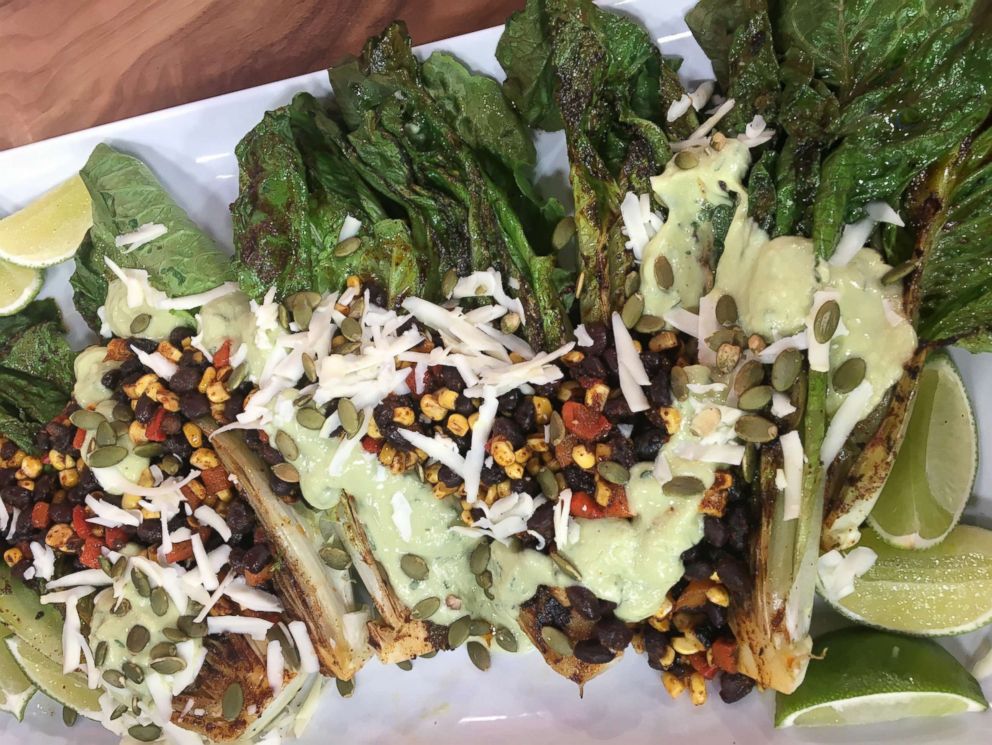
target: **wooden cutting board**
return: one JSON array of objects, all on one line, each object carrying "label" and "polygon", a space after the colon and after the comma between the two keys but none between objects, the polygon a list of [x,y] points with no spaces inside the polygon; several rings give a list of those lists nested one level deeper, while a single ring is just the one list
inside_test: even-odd
[{"label": "wooden cutting board", "polygon": [[511,12],[523,6],[524,0],[0,0],[0,150],[99,124],[320,69],[359,51],[364,40],[394,18],[405,19],[417,44],[501,24]]}]

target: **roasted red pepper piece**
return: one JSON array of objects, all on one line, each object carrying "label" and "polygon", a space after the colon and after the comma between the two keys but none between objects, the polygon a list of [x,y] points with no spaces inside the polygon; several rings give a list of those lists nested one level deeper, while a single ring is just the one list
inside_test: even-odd
[{"label": "roasted red pepper piece", "polygon": [[589,519],[610,518],[628,518],[633,517],[624,489],[614,490],[610,502],[605,507],[600,505],[587,492],[575,492],[572,496],[570,506],[570,514],[574,517]]},{"label": "roasted red pepper piece", "polygon": [[606,417],[581,403],[573,401],[568,401],[563,404],[562,413],[563,422],[567,430],[584,440],[595,440],[609,432],[612,426]]},{"label": "roasted red pepper piece", "polygon": [[713,662],[719,669],[732,674],[738,673],[737,655],[737,642],[731,639],[721,638],[714,641],[712,648],[712,658]]},{"label": "roasted red pepper piece", "polygon": [[49,523],[49,504],[45,502],[38,502],[33,507],[31,517],[32,527],[38,530],[48,529]]},{"label": "roasted red pepper piece", "polygon": [[369,453],[374,454],[378,454],[382,447],[382,440],[378,440],[367,435],[362,438],[361,444],[364,450]]},{"label": "roasted red pepper piece", "polygon": [[707,661],[705,652],[699,652],[688,657],[693,668],[706,679],[709,680],[713,678],[718,670],[718,668]]},{"label": "roasted red pepper piece", "polygon": [[219,370],[228,366],[230,361],[231,343],[231,339],[226,339],[217,350],[213,357],[213,366]]},{"label": "roasted red pepper piece", "polygon": [[145,430],[145,436],[149,441],[156,442],[162,442],[166,440],[166,435],[162,429],[162,424],[166,413],[164,407],[159,407],[154,413]]},{"label": "roasted red pepper piece", "polygon": [[90,537],[91,533],[90,525],[86,521],[86,515],[85,508],[81,505],[76,505],[73,510],[72,517],[72,525],[73,529],[78,536],[85,539]]},{"label": "roasted red pepper piece", "polygon": [[102,542],[98,539],[90,537],[85,540],[84,546],[79,556],[80,563],[91,569],[99,569],[99,559],[102,554]]}]

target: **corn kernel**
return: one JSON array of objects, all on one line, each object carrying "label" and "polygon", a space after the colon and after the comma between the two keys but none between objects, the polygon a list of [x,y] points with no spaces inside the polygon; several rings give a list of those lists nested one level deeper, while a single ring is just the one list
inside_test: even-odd
[{"label": "corn kernel", "polygon": [[435,497],[439,499],[442,499],[456,492],[459,488],[455,487],[449,487],[440,481],[433,485],[432,490]]},{"label": "corn kernel", "polygon": [[414,424],[416,417],[412,408],[404,406],[393,408],[393,414],[392,421],[402,426],[409,426]]},{"label": "corn kernel", "polygon": [[60,452],[54,449],[51,449],[48,454],[49,463],[58,471],[63,471],[66,467],[66,456]]},{"label": "corn kernel", "polygon": [[592,469],[596,462],[595,455],[582,443],[574,446],[571,453],[573,461],[581,468],[587,470]]},{"label": "corn kernel", "polygon": [[479,418],[479,413],[476,411],[469,415],[468,420],[469,428],[473,430]]},{"label": "corn kernel", "polygon": [[487,488],[484,495],[483,500],[486,504],[491,506],[496,500],[498,496],[497,493],[497,489],[496,485],[492,485]]},{"label": "corn kernel", "polygon": [[597,382],[586,390],[584,399],[585,405],[597,411],[602,411],[609,396],[610,392],[610,388],[606,384]]},{"label": "corn kernel", "polygon": [[200,470],[207,470],[216,467],[220,465],[219,459],[214,451],[208,448],[201,447],[194,451],[190,457],[189,461],[191,466]]},{"label": "corn kernel", "polygon": [[395,447],[386,442],[379,452],[378,458],[381,464],[385,466],[389,466],[394,458],[396,452]]},{"label": "corn kernel", "polygon": [[182,430],[185,437],[190,446],[194,448],[200,448],[203,443],[203,432],[199,426],[192,422],[187,422],[182,426]]},{"label": "corn kernel", "polygon": [[607,443],[597,443],[595,447],[595,453],[597,461],[609,460],[612,455],[613,447]]},{"label": "corn kernel", "polygon": [[157,349],[158,353],[167,359],[175,363],[178,363],[181,357],[182,352],[166,340],[162,340],[159,344]]},{"label": "corn kernel", "polygon": [[26,478],[36,479],[41,474],[43,467],[42,461],[37,456],[27,456],[22,460],[20,467]]},{"label": "corn kernel", "polygon": [[649,341],[649,349],[654,352],[659,352],[675,348],[678,344],[678,339],[676,335],[673,331],[663,331],[653,336]]},{"label": "corn kernel", "polygon": [[529,475],[534,476],[542,469],[542,464],[538,457],[531,457],[524,466],[525,470]]},{"label": "corn kernel", "polygon": [[689,656],[703,650],[704,646],[695,637],[687,636],[679,636],[672,639],[671,643],[676,652],[682,655]]},{"label": "corn kernel", "polygon": [[612,497],[612,489],[606,481],[598,477],[597,477],[594,497],[597,504],[604,507],[608,505]]},{"label": "corn kernel", "polygon": [[22,479],[18,481],[18,486],[28,491],[35,491],[35,482],[32,480],[26,479]]},{"label": "corn kernel", "polygon": [[673,699],[677,699],[685,690],[685,686],[680,679],[671,673],[666,672],[662,674],[662,682],[665,689]]},{"label": "corn kernel", "polygon": [[361,280],[359,276],[355,275],[348,275],[346,282],[346,286],[349,288],[361,289]]},{"label": "corn kernel", "polygon": [[223,503],[227,503],[231,501],[233,497],[233,491],[230,489],[223,489],[215,493],[217,498]]},{"label": "corn kernel", "polygon": [[177,394],[165,389],[162,389],[157,396],[156,399],[163,407],[167,412],[178,412],[180,409],[180,400]]},{"label": "corn kernel", "polygon": [[450,411],[455,409],[458,397],[458,393],[447,388],[443,388],[435,393],[441,406]]},{"label": "corn kernel", "polygon": [[527,462],[532,455],[532,451],[527,446],[523,446],[514,452],[514,458],[517,464],[523,464]]},{"label": "corn kernel", "polygon": [[535,422],[539,425],[543,425],[549,422],[552,411],[552,406],[550,401],[547,397],[541,396],[534,396],[532,401],[535,411]]},{"label": "corn kernel", "polygon": [[498,498],[502,498],[508,496],[512,491],[512,483],[508,480],[504,480],[496,485],[497,495]]},{"label": "corn kernel", "polygon": [[122,495],[121,505],[122,509],[131,510],[139,509],[140,505],[139,504],[142,499],[140,495],[126,493]]},{"label": "corn kernel", "polygon": [[581,395],[582,389],[581,385],[578,381],[571,380],[563,382],[558,391],[557,396],[560,401],[567,401],[575,398]]},{"label": "corn kernel", "polygon": [[79,482],[79,474],[77,469],[73,468],[69,469],[65,469],[59,472],[59,482],[62,487],[68,489],[76,486]]},{"label": "corn kernel", "polygon": [[448,430],[456,436],[460,437],[465,435],[470,431],[468,419],[464,416],[460,414],[454,413],[449,416],[446,425]]},{"label": "corn kernel", "polygon": [[547,441],[545,441],[543,433],[539,434],[532,434],[527,438],[526,445],[533,453],[542,453],[548,451],[549,445]]},{"label": "corn kernel", "polygon": [[129,437],[134,444],[139,445],[148,442],[145,430],[145,426],[136,420],[134,420],[129,424],[128,433]]},{"label": "corn kernel", "polygon": [[370,417],[368,426],[367,435],[374,439],[382,439],[382,435],[375,421],[374,417]]},{"label": "corn kernel", "polygon": [[446,409],[440,405],[436,397],[431,394],[426,394],[420,398],[420,410],[433,421],[440,421],[444,419],[448,413]]},{"label": "corn kernel", "polygon": [[144,394],[150,384],[157,381],[157,377],[153,373],[149,373],[142,376],[137,380],[132,383],[123,386],[124,392],[132,399],[138,399]]},{"label": "corn kernel", "polygon": [[574,349],[562,356],[562,361],[569,365],[577,364],[583,361],[586,355],[582,351]]},{"label": "corn kernel", "polygon": [[657,630],[664,633],[669,631],[671,627],[671,622],[669,618],[660,618],[656,616],[653,616],[648,619],[649,626],[650,625]]},{"label": "corn kernel", "polygon": [[515,462],[515,457],[513,447],[505,438],[497,438],[492,442],[491,449],[491,454],[496,464],[504,468]]},{"label": "corn kernel", "polygon": [[690,695],[693,705],[699,706],[705,703],[707,698],[706,683],[704,677],[699,673],[693,673],[690,678]]},{"label": "corn kernel", "polygon": [[666,431],[669,435],[673,435],[679,430],[681,422],[681,414],[675,407],[661,407],[658,411],[660,417],[665,426]]},{"label": "corn kernel", "polygon": [[507,476],[511,479],[521,479],[524,474],[524,465],[515,462],[505,467],[504,469]]},{"label": "corn kernel", "polygon": [[213,366],[209,366],[205,370],[198,385],[198,391],[205,394],[209,386],[215,382],[217,377],[217,371]]},{"label": "corn kernel", "polygon": [[3,558],[8,567],[13,567],[23,559],[23,553],[20,548],[13,547],[4,552]]},{"label": "corn kernel", "polygon": [[728,592],[722,585],[716,585],[707,589],[706,594],[707,599],[715,605],[723,607],[728,607],[730,601]]},{"label": "corn kernel", "polygon": [[424,469],[424,476],[427,483],[434,484],[438,483],[439,479],[439,471],[442,464],[440,463],[435,463],[428,466]]},{"label": "corn kernel", "polygon": [[150,510],[146,508],[140,508],[142,516],[144,520],[157,520],[161,518],[161,513],[157,511]]},{"label": "corn kernel", "polygon": [[73,535],[73,530],[68,524],[60,523],[51,526],[46,535],[45,544],[54,549],[62,549]]},{"label": "corn kernel", "polygon": [[215,381],[207,387],[206,394],[209,401],[213,403],[222,403],[230,399],[230,395],[223,383],[219,381]]},{"label": "corn kernel", "polygon": [[664,667],[668,667],[674,663],[676,655],[675,649],[668,644],[665,649],[659,660],[660,664]]}]

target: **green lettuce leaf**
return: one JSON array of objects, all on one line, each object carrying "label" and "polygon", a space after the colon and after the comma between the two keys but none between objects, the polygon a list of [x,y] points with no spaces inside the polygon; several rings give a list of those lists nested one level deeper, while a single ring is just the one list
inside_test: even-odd
[{"label": "green lettuce leaf", "polygon": [[73,291],[73,304],[88,325],[94,332],[99,333],[102,323],[98,316],[98,310],[105,302],[109,283],[105,275],[106,267],[96,253],[89,233],[88,232],[75,256],[75,269],[70,278],[70,285]]},{"label": "green lettuce leaf", "polygon": [[[100,293],[98,306],[104,302],[106,289],[99,286],[96,276],[113,277],[103,262],[106,256],[122,267],[143,269],[148,272],[150,284],[170,296],[176,297],[199,293],[211,289],[232,277],[229,258],[211,238],[193,223],[186,213],[161,186],[148,167],[139,160],[101,143],[96,147],[80,173],[93,201],[93,227],[90,232],[91,247],[86,247],[83,270],[72,286],[84,297],[82,304],[88,321],[93,324],[92,304]],[[115,238],[150,222],[166,226],[166,234],[134,250],[116,247]]]}]

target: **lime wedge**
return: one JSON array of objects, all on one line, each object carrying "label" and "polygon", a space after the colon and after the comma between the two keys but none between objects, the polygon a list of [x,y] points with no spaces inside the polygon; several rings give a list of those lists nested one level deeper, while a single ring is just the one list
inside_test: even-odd
[{"label": "lime wedge", "polygon": [[939,352],[928,358],[920,376],[919,387],[905,437],[889,477],[867,521],[885,541],[898,548],[923,549],[939,544],[956,525],[972,492],[978,466],[977,433],[974,415],[960,374],[948,355]]},{"label": "lime wedge", "polygon": [[992,531],[972,526],[956,527],[941,544],[930,549],[917,551],[892,548],[870,529],[864,531],[859,546],[871,548],[878,555],[875,563],[866,573],[854,580],[854,592],[838,600],[825,596],[827,601],[839,612],[855,621],[893,631],[922,636],[946,636],[969,632],[992,622]]},{"label": "lime wedge", "polygon": [[44,194],[17,212],[0,220],[0,258],[24,267],[41,268],[48,267],[73,257],[85,235],[92,225],[92,208],[89,192],[78,174]]},{"label": "lime wedge", "polygon": [[18,266],[0,259],[0,316],[8,316],[18,312],[30,303],[36,296],[40,290],[43,283],[43,274],[41,270]]},{"label": "lime wedge", "polygon": [[854,627],[823,635],[814,645],[815,654],[825,654],[822,660],[812,660],[802,685],[791,695],[777,694],[775,721],[777,727],[865,724],[917,717],[930,717],[987,710],[988,704],[978,683],[952,655],[935,642],[886,632]]},{"label": "lime wedge", "polygon": [[27,705],[37,690],[37,688],[25,674],[6,645],[0,640],[0,711],[6,711],[15,716],[18,720],[22,720]]}]

